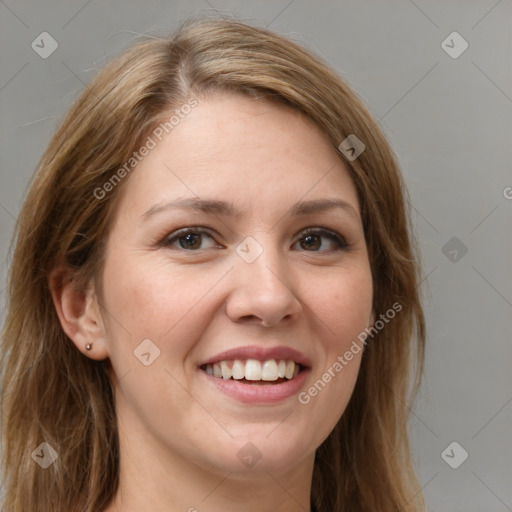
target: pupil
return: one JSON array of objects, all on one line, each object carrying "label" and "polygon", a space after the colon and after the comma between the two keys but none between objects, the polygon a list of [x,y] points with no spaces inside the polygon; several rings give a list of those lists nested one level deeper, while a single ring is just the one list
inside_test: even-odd
[{"label": "pupil", "polygon": [[181,243],[182,247],[185,248],[196,248],[198,244],[197,243],[197,239],[198,241],[200,237],[199,235],[191,234],[190,233],[182,237],[182,242],[184,239],[184,243]]},{"label": "pupil", "polygon": [[315,235],[307,235],[304,239],[304,243],[303,247],[317,249],[319,248],[319,237]]}]

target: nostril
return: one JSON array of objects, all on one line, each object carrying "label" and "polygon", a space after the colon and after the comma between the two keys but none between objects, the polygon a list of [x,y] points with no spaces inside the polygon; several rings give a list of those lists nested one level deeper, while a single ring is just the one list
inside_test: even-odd
[{"label": "nostril", "polygon": [[252,322],[261,320],[255,315],[245,315],[241,317],[240,320],[248,321],[252,321]]}]

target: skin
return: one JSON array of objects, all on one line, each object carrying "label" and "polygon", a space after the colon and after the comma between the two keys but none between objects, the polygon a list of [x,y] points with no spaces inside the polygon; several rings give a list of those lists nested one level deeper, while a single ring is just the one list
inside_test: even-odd
[{"label": "skin", "polygon": [[[360,332],[371,324],[372,280],[356,191],[344,164],[317,126],[288,107],[236,94],[219,93],[200,99],[197,107],[145,157],[125,183],[107,244],[101,295],[92,288],[84,295],[68,284],[53,292],[62,327],[80,350],[92,359],[110,359],[118,419],[121,453],[120,487],[106,512],[165,511],[308,511],[315,450],[330,433],[346,408],[357,378],[361,357],[360,351],[306,406],[294,396],[274,405],[247,405],[223,394],[204,377],[197,365],[206,359],[228,349],[248,345],[294,347],[312,360],[311,372],[301,392],[307,389],[347,351]],[[164,209],[142,220],[141,216],[153,207],[181,197],[230,201],[244,213],[240,218],[181,209]],[[289,213],[296,202],[316,199],[341,199],[351,206],[294,217]],[[181,248],[179,238],[166,247],[161,241],[181,228],[208,227],[212,237],[194,238],[199,250]],[[235,250],[248,235],[256,239],[264,252],[250,265]],[[147,338],[161,351],[159,357],[146,367],[133,352]],[[263,456],[252,468],[244,467],[236,453],[250,441]],[[348,243],[348,249],[320,234],[308,239],[302,232],[305,228],[326,228],[340,234]]]}]

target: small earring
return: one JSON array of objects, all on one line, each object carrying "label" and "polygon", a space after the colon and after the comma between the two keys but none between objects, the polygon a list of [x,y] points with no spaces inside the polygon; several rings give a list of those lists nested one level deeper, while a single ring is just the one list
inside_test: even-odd
[{"label": "small earring", "polygon": [[89,342],[86,346],[86,350],[88,350],[88,351],[92,349],[92,344],[90,343]]}]

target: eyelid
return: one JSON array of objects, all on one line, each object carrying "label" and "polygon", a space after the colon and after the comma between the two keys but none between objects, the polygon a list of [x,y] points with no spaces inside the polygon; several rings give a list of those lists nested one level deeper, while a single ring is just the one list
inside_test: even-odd
[{"label": "eyelid", "polygon": [[[323,227],[317,226],[303,229],[297,233],[296,238],[292,245],[293,246],[297,244],[302,237],[311,234],[325,237],[337,243],[339,247],[334,250],[349,250],[350,244],[346,241],[345,237],[336,231]],[[191,232],[207,236],[213,240],[217,246],[221,245],[216,241],[215,231],[211,228],[200,226],[184,226],[186,227],[179,228],[164,236],[157,245],[165,247],[171,247],[174,242],[182,236]],[[312,252],[332,252],[332,250],[328,251],[309,251]],[[199,249],[192,252],[198,252],[201,250]]]},{"label": "eyelid", "polygon": [[218,245],[219,245],[215,238],[215,236],[212,229],[200,226],[184,226],[186,227],[176,229],[170,233],[165,235],[158,243],[159,246],[167,247],[171,247],[175,240],[182,236],[191,232],[203,235],[207,235],[209,237]]},{"label": "eyelid", "polygon": [[[301,237],[311,234],[323,236],[332,240],[339,244],[338,250],[349,250],[350,244],[346,240],[344,236],[337,232],[333,230],[326,228],[316,226],[318,227],[309,227],[302,230],[298,233],[298,236]],[[313,252],[333,252],[331,251],[310,251]],[[294,246],[300,239],[300,238],[293,244]]]}]

